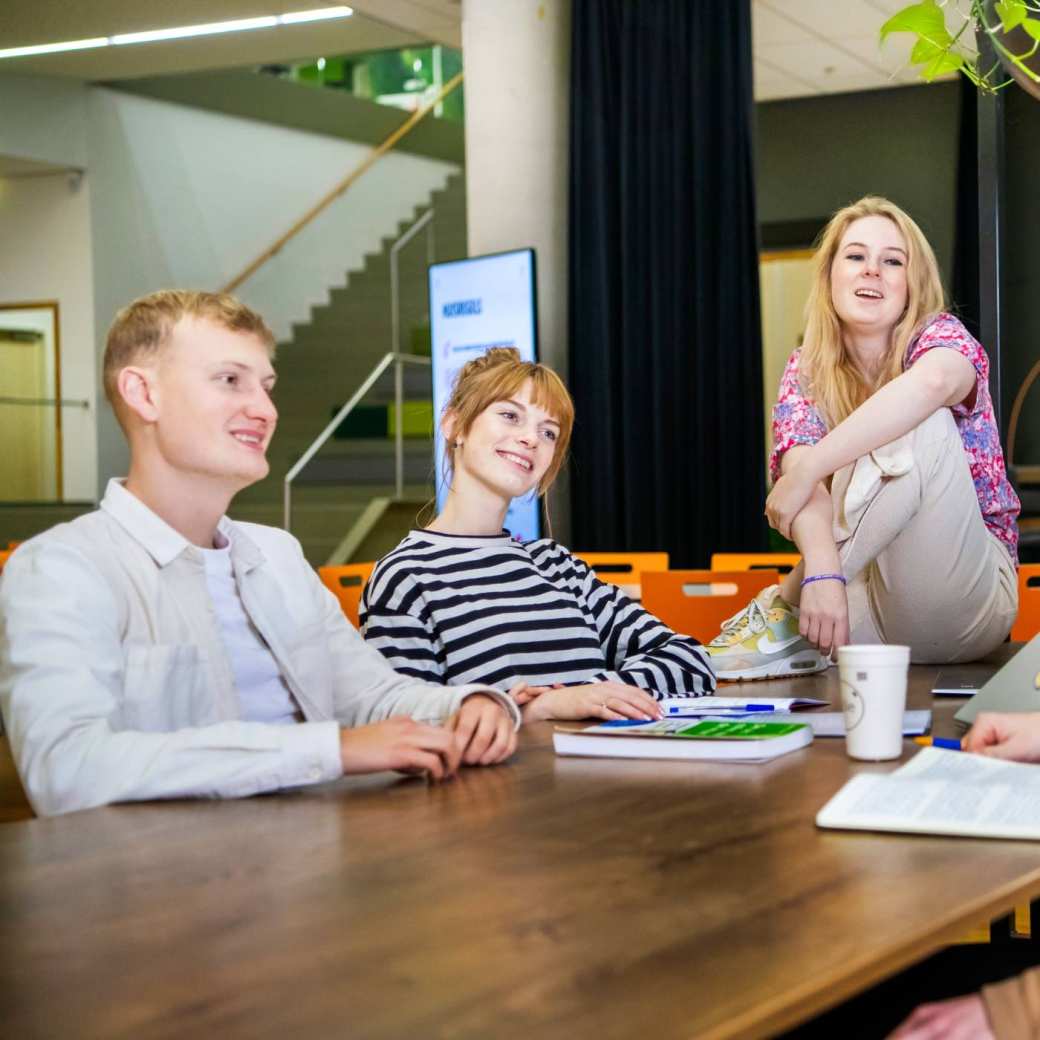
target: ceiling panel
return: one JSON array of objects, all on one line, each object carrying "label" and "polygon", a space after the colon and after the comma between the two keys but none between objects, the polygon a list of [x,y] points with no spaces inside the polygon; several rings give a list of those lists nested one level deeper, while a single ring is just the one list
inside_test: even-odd
[{"label": "ceiling panel", "polygon": [[764,8],[784,18],[825,39],[839,39],[849,35],[875,34],[887,16],[862,0],[755,0],[755,9]]},{"label": "ceiling panel", "polygon": [[[401,46],[430,41],[461,47],[461,0],[354,0],[355,17],[346,20],[221,36],[0,61],[0,74],[38,74],[104,80],[270,63]],[[904,34],[892,37],[880,48],[878,29],[892,12],[907,5],[907,0],[753,0],[753,50],[763,67],[755,69],[756,96],[761,100],[854,89],[881,89],[919,81],[915,70],[905,67],[912,40]],[[333,0],[106,0],[102,3],[67,0],[0,0],[0,46],[6,47],[200,23],[333,5]]]},{"label": "ceiling panel", "polygon": [[806,38],[806,31],[801,24],[774,12],[772,8],[763,4],[754,4],[752,25],[753,35],[753,46],[756,51],[761,46],[803,42]]},{"label": "ceiling panel", "polygon": [[[878,32],[891,13],[908,5],[904,0],[752,0],[754,63],[768,66],[761,75],[756,72],[756,100],[771,100],[817,94],[890,88],[921,82],[917,69],[907,63],[914,39],[906,34],[894,34],[881,45]],[[786,80],[788,92],[780,93]]]},{"label": "ceiling panel", "polygon": [[461,3],[456,0],[358,0],[353,5],[359,12],[432,41],[461,49]]}]

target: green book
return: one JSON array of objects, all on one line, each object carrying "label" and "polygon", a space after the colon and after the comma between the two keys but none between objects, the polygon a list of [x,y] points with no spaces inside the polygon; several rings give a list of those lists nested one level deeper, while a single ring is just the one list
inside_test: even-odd
[{"label": "green book", "polygon": [[741,762],[765,761],[807,746],[813,739],[812,727],[802,722],[777,722],[666,719],[658,721],[619,720],[589,727],[557,726],[553,736],[556,754],[574,756],[714,760]]}]

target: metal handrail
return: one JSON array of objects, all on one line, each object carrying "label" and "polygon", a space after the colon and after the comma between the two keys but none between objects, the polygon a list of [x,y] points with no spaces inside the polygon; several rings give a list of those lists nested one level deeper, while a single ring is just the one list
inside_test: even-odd
[{"label": "metal handrail", "polygon": [[391,351],[382,358],[352,396],[341,408],[285,476],[283,489],[284,527],[286,531],[291,531],[291,488],[292,482],[330,438],[342,421],[346,418],[392,364],[395,368],[396,442],[395,462],[396,476],[395,482],[397,498],[403,498],[403,389],[402,366],[409,364],[428,368],[431,364],[431,358]]},{"label": "metal handrail", "polygon": [[431,100],[409,116],[402,124],[360,162],[356,168],[335,186],[303,215],[268,248],[223,286],[222,292],[232,292],[255,273],[261,267],[280,252],[288,242],[307,226],[330,205],[347,191],[358,179],[417,125],[449,94],[463,81],[463,73],[459,72],[437,92]]},{"label": "metal handrail", "polygon": [[414,221],[412,225],[404,231],[392,245],[390,251],[391,310],[392,348],[400,351],[399,276],[399,252],[423,228],[427,228],[427,263],[432,264],[434,260],[433,221],[435,214],[435,208],[431,206],[427,211]]},{"label": "metal handrail", "polygon": [[85,399],[28,398],[2,396],[0,400],[0,404],[9,405],[76,407],[89,409],[91,403]]},{"label": "metal handrail", "polygon": [[[434,259],[433,220],[436,211],[432,206],[405,230],[391,246],[389,259],[391,288],[391,346],[393,351],[401,351],[400,335],[399,253],[422,229],[426,228],[427,262],[432,265]],[[398,403],[399,420],[395,428],[395,452],[396,498],[403,499],[403,422],[400,418],[403,398],[403,371],[398,365],[395,369],[395,398]]]}]

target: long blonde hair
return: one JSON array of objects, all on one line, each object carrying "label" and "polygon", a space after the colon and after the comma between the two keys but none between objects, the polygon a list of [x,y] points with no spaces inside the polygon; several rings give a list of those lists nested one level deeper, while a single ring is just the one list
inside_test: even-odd
[{"label": "long blonde hair", "polygon": [[[836,426],[878,389],[902,373],[905,354],[912,339],[927,321],[945,308],[945,299],[934,252],[918,225],[898,206],[883,197],[866,196],[835,213],[820,236],[813,261],[813,282],[805,308],[805,332],[800,364],[803,389],[813,399],[820,414],[830,428]],[[868,383],[856,367],[845,344],[841,322],[832,302],[831,268],[845,232],[852,222],[867,216],[882,216],[893,222],[902,234],[907,246],[907,307],[892,331],[888,348],[873,385]]]}]

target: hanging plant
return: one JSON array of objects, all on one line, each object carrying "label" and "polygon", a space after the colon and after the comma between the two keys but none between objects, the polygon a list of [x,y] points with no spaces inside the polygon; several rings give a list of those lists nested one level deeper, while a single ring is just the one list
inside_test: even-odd
[{"label": "hanging plant", "polygon": [[[917,37],[909,62],[920,67],[920,77],[929,82],[946,73],[961,72],[984,93],[993,93],[1015,81],[1035,96],[1040,96],[1040,0],[961,0],[960,4],[946,0],[924,0],[897,11],[879,30],[882,43],[891,33],[909,33]],[[990,39],[996,60],[982,56],[976,46],[976,34],[982,32]]]}]

